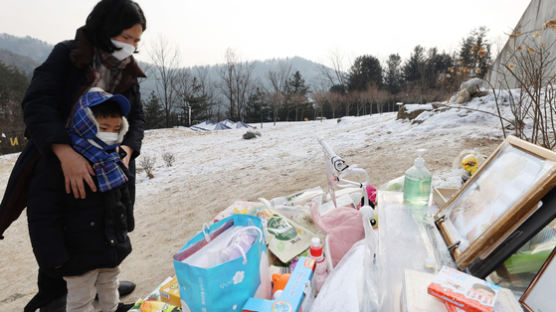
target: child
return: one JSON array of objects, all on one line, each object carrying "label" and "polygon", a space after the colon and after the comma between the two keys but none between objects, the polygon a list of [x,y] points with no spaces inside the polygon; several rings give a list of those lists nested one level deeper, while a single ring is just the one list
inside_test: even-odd
[{"label": "child", "polygon": [[[87,186],[86,199],[77,199],[63,191],[63,175],[53,187],[60,188],[61,200],[57,208],[49,207],[56,218],[50,217],[30,230],[34,249],[38,259],[43,259],[54,265],[55,269],[64,276],[67,286],[67,311],[93,311],[93,301],[97,292],[100,306],[103,312],[126,311],[129,307],[119,303],[118,284],[119,265],[131,251],[131,244],[127,233],[130,228],[131,202],[127,184],[128,179],[127,170],[120,160],[117,149],[128,129],[128,125],[124,116],[129,112],[130,105],[127,99],[120,95],[112,95],[99,88],[94,88],[80,98],[72,116],[71,127],[67,130],[72,142],[72,147],[89,161],[95,173],[93,178],[98,188],[98,192],[92,192]],[[45,227],[56,227],[59,237],[37,237]],[[52,247],[50,252],[36,245],[42,243]]]}]

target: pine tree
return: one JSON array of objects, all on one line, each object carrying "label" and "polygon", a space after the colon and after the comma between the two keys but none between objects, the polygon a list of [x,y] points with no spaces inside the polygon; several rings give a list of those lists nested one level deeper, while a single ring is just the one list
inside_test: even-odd
[{"label": "pine tree", "polygon": [[0,62],[0,124],[2,128],[1,131],[8,132],[12,132],[23,131],[24,126],[23,125],[22,111],[20,105],[29,83],[27,76],[22,72],[14,68],[7,66]]},{"label": "pine tree", "polygon": [[491,46],[486,39],[486,35],[489,30],[485,27],[481,27],[476,31],[475,40],[475,45],[477,48],[475,54],[476,64],[474,70],[476,76],[480,78],[484,78],[491,65]]},{"label": "pine tree", "polygon": [[257,122],[263,122],[272,120],[272,109],[268,102],[265,99],[266,95],[258,86],[253,93],[251,93],[248,99],[246,110],[246,122],[252,123]]},{"label": "pine tree", "polygon": [[438,83],[442,75],[448,72],[448,68],[453,67],[453,60],[451,56],[445,53],[439,54],[436,48],[430,48],[428,54],[428,56],[425,62],[425,67],[422,78],[423,84],[429,88],[433,89],[438,87],[437,83]]},{"label": "pine tree", "polygon": [[191,115],[192,123],[200,122],[210,118],[212,113],[212,108],[214,105],[213,99],[201,81],[197,77],[193,77],[191,84],[191,92],[186,97],[186,106],[182,110],[185,117],[189,112],[188,105],[191,109]]},{"label": "pine tree", "polygon": [[460,48],[456,71],[465,78],[476,76],[483,79],[491,64],[491,46],[486,39],[486,35],[489,30],[485,27],[480,27],[480,28],[473,30],[469,36],[463,39]]},{"label": "pine tree", "polygon": [[401,57],[397,54],[391,54],[388,59],[386,71],[385,76],[385,86],[388,91],[392,94],[396,94],[400,91],[403,78],[400,66],[401,64]]},{"label": "pine tree", "polygon": [[296,71],[291,78],[287,81],[287,92],[289,96],[290,100],[290,107],[292,107],[295,113],[295,121],[301,120],[308,116],[312,116],[312,112],[309,112],[312,108],[307,98],[309,87],[305,85],[305,81],[299,71]]},{"label": "pine tree", "polygon": [[423,75],[425,64],[424,48],[418,44],[414,49],[409,59],[403,67],[404,79],[409,82],[414,82],[420,80]]},{"label": "pine tree", "polygon": [[348,91],[363,91],[367,89],[371,84],[377,87],[381,87],[382,83],[382,68],[378,59],[373,56],[369,55],[364,55],[356,58],[350,70],[348,77]]},{"label": "pine tree", "polygon": [[164,112],[160,103],[153,90],[148,100],[144,105],[145,123],[145,129],[153,129],[160,128],[164,126],[165,117],[164,116]]}]

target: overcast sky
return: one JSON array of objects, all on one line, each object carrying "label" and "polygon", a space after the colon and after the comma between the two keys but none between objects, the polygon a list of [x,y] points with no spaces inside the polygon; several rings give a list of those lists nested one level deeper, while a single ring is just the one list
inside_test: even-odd
[{"label": "overcast sky", "polygon": [[[242,60],[259,60],[298,56],[329,65],[332,54],[341,55],[347,62],[360,55],[371,54],[384,61],[390,53],[399,53],[403,59],[407,58],[415,45],[420,44],[426,48],[438,47],[440,51],[452,52],[457,49],[462,38],[478,27],[485,26],[489,29],[489,40],[494,44],[502,45],[531,0],[470,0],[464,1],[442,0],[334,0],[283,0],[279,1],[257,0],[137,0],[147,17],[147,29],[143,36],[140,59],[148,60],[148,45],[162,36],[180,49],[185,66],[223,63],[226,48],[232,48]],[[0,31],[17,36],[31,36],[53,44],[60,41],[73,38],[76,28],[82,25],[98,0],[0,0]]]}]

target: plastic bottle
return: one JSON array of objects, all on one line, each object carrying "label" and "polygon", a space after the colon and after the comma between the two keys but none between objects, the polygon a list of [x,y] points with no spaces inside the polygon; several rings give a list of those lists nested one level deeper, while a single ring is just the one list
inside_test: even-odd
[{"label": "plastic bottle", "polygon": [[310,251],[310,255],[316,262],[314,274],[313,279],[314,287],[317,294],[324,283],[328,275],[328,267],[323,254],[323,250],[319,237],[313,237],[311,242]]},{"label": "plastic bottle", "polygon": [[431,187],[431,182],[432,176],[428,169],[425,166],[425,162],[422,156],[426,151],[426,149],[417,149],[418,157],[414,160],[414,165],[405,172],[404,189],[403,195],[404,203],[416,206],[427,206],[429,202]]}]

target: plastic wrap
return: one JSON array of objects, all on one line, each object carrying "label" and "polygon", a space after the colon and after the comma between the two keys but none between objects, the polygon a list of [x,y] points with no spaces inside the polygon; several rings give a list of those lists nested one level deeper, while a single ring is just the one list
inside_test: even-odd
[{"label": "plastic wrap", "polygon": [[365,237],[364,241],[366,246],[364,253],[364,282],[363,289],[364,291],[361,302],[361,312],[370,312],[381,311],[381,301],[379,292],[380,286],[378,265],[377,264],[378,242],[378,233],[371,225],[370,221],[375,212],[368,206],[364,206],[360,208],[363,215],[363,221],[365,233]]},{"label": "plastic wrap", "polygon": [[310,312],[335,312],[339,311],[350,312],[358,312],[362,311],[362,297],[364,293],[364,276],[360,273],[361,266],[363,268],[366,248],[365,241],[361,240],[352,246],[352,247],[336,267],[330,274],[322,287],[311,308]]},{"label": "plastic wrap", "polygon": [[[368,206],[361,207],[361,218],[364,226],[365,234],[365,238],[355,243],[351,248],[343,257],[335,268],[331,272],[315,300],[312,306],[311,311],[325,312],[329,311],[360,312],[376,312],[381,311],[379,299],[379,278],[376,257],[378,238],[370,223],[370,219],[373,215],[373,210]],[[361,268],[363,268],[363,274],[361,274]]]},{"label": "plastic wrap", "polygon": [[435,227],[429,207],[420,208],[403,205],[403,194],[399,192],[391,192],[379,191],[378,207],[380,219],[379,226],[378,251],[377,255],[379,271],[378,275],[380,283],[380,301],[382,306],[381,311],[390,311],[394,312],[400,310],[400,299],[405,269],[435,273],[444,265],[455,269],[455,265],[443,240]]}]

